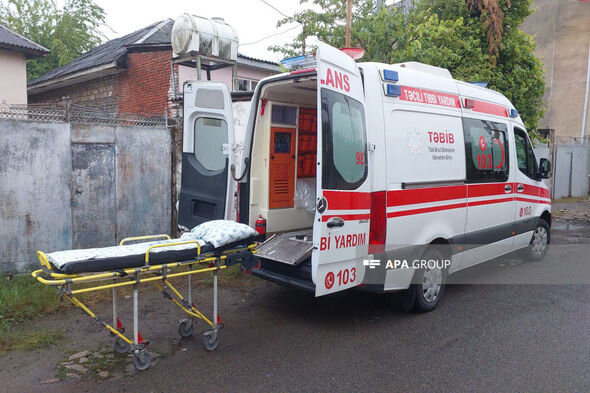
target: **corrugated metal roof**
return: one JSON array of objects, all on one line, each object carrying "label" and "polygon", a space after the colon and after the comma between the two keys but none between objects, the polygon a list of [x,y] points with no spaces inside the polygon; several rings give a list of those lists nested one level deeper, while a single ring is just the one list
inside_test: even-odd
[{"label": "corrugated metal roof", "polygon": [[48,54],[49,50],[4,26],[0,24],[0,48],[8,49],[20,52],[24,54],[29,58],[39,57]]},{"label": "corrugated metal roof", "polygon": [[271,71],[277,72],[281,72],[280,66],[275,62],[261,59],[248,56],[242,54],[238,54],[238,64],[253,66],[253,67],[262,68]]}]

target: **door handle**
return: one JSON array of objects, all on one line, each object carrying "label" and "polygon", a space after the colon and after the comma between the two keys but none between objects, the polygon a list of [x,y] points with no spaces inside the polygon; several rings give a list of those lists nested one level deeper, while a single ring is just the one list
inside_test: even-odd
[{"label": "door handle", "polygon": [[327,222],[327,226],[328,228],[343,227],[345,222],[344,221],[342,218],[338,217],[331,217]]},{"label": "door handle", "polygon": [[507,184],[504,189],[505,191],[505,193],[510,193],[512,190],[512,186],[509,184]]},{"label": "door handle", "polygon": [[522,184],[518,184],[517,189],[518,192],[523,192],[524,190],[524,185]]}]

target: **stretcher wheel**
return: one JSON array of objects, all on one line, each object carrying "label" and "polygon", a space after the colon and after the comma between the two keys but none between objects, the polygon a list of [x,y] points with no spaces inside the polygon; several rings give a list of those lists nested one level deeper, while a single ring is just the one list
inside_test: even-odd
[{"label": "stretcher wheel", "polygon": [[114,348],[115,352],[122,354],[128,353],[129,352],[130,344],[125,341],[119,337],[117,337],[114,344]]},{"label": "stretcher wheel", "polygon": [[149,351],[145,350],[147,349],[141,349],[143,350],[139,350],[134,353],[134,364],[135,368],[139,371],[143,371],[147,369],[150,365],[151,364],[152,356]]},{"label": "stretcher wheel", "polygon": [[180,322],[178,329],[178,331],[181,337],[185,338],[189,337],[193,335],[193,321],[190,319],[185,319]]},{"label": "stretcher wheel", "polygon": [[216,349],[218,345],[219,341],[218,333],[216,332],[205,333],[204,336],[203,343],[205,347],[208,351],[212,351]]}]

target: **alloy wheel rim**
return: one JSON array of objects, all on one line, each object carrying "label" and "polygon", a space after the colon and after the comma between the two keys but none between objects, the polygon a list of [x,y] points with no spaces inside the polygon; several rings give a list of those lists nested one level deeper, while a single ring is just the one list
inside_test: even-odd
[{"label": "alloy wheel rim", "polygon": [[547,232],[544,227],[538,226],[535,230],[533,234],[532,243],[532,252],[536,255],[542,255],[547,245]]},{"label": "alloy wheel rim", "polygon": [[442,269],[430,269],[425,271],[423,277],[422,290],[424,299],[429,303],[433,303],[438,299],[442,285]]}]

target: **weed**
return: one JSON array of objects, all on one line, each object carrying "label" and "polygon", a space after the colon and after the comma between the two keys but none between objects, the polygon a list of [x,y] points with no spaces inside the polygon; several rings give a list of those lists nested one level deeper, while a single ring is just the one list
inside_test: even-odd
[{"label": "weed", "polygon": [[10,277],[0,277],[0,336],[8,332],[11,325],[28,321],[37,316],[55,312],[60,306],[59,298],[56,295],[56,289],[42,285],[28,275],[19,275]]},{"label": "weed", "polygon": [[3,353],[14,350],[31,350],[45,348],[56,343],[64,338],[64,333],[61,331],[29,331],[18,330],[5,333],[0,337],[0,353]]}]

